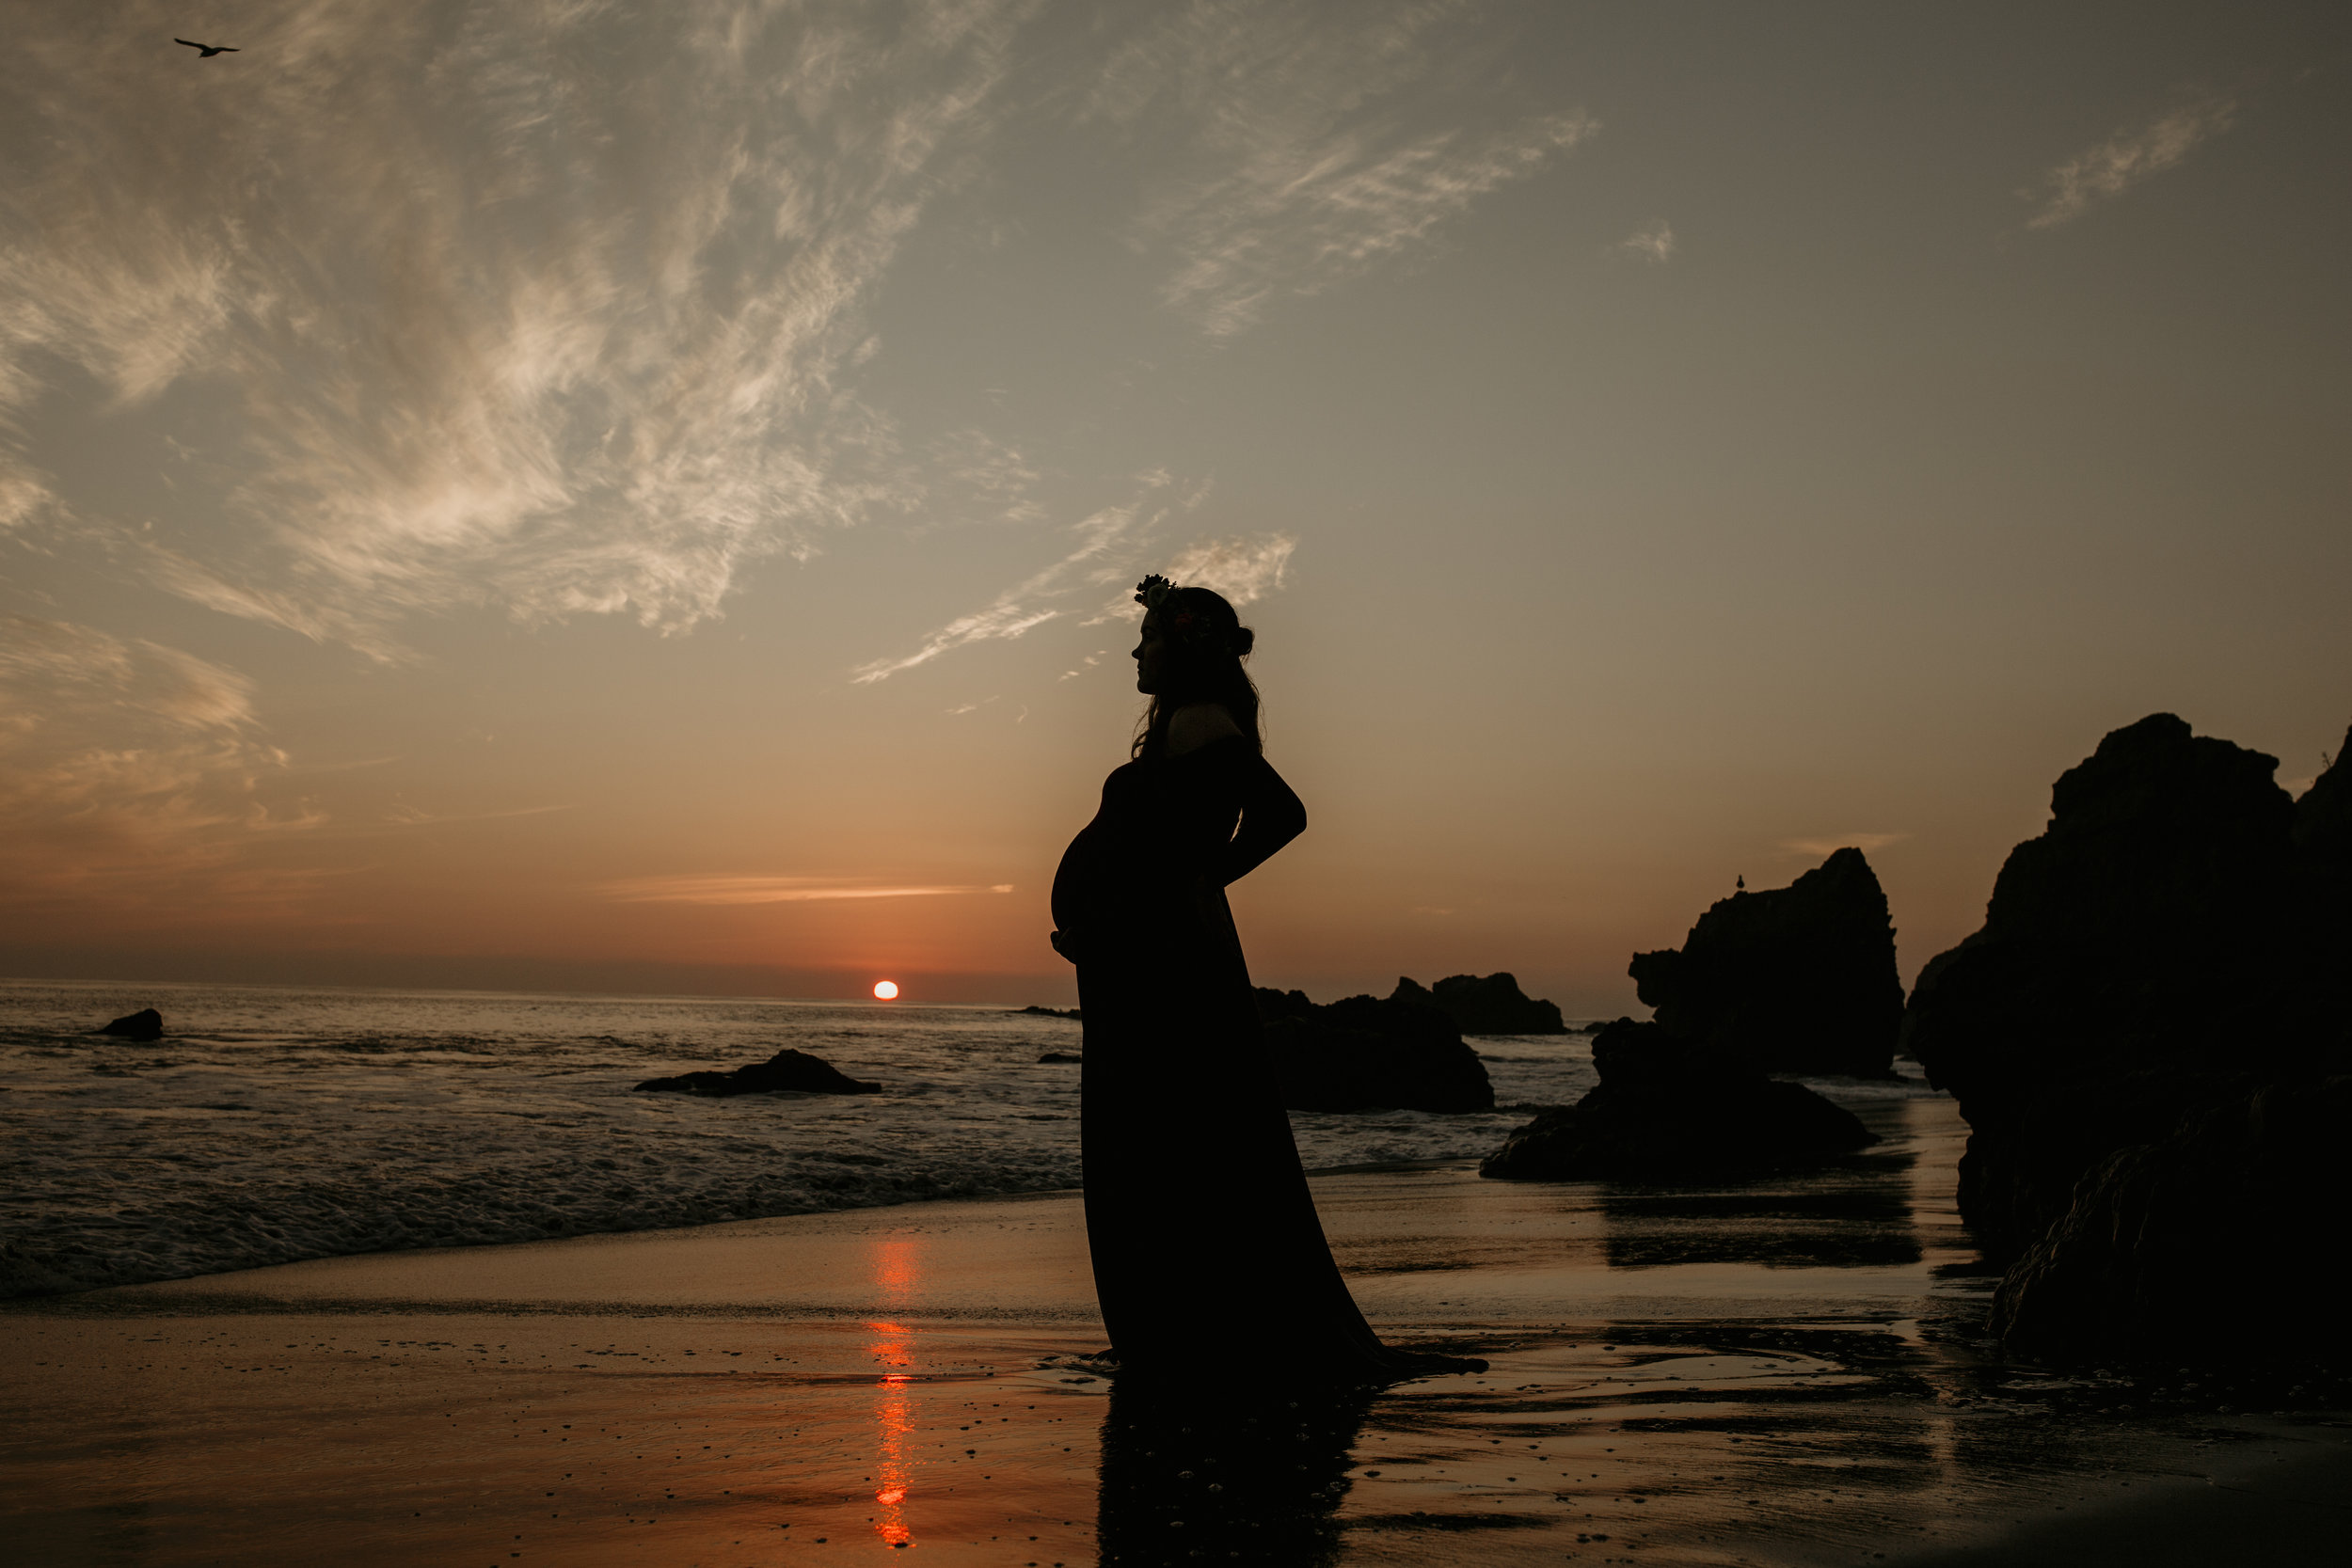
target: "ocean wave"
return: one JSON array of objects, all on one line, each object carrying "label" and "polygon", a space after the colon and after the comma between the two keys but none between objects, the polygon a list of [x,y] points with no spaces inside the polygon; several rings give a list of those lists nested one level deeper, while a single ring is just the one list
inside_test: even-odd
[{"label": "ocean wave", "polygon": [[1929,1084],[1924,1069],[1917,1062],[1900,1058],[1893,1064],[1894,1077],[1884,1079],[1835,1076],[1773,1075],[1788,1081],[1799,1083],[1833,1100],[1870,1101],[1944,1098],[1945,1092]]},{"label": "ocean wave", "polygon": [[[522,1241],[1075,1186],[1079,1180],[1077,1073],[1036,1058],[1077,1046],[1077,1024],[990,1009],[149,988],[171,1033],[160,1043],[92,1038],[88,1027],[136,1004],[99,987],[0,986],[0,1128],[16,1167],[0,1202],[0,1296],[141,1283],[359,1252]],[[1479,1156],[1526,1117],[1513,1111],[1455,1117],[1397,1113],[1294,1117],[1301,1156],[1312,1169]],[[758,1060],[788,1045],[884,1085],[878,1095],[699,1099],[632,1092],[644,1077]],[[1589,1060],[1518,1051],[1489,1065],[1502,1103],[1563,1103],[1591,1085]]]}]

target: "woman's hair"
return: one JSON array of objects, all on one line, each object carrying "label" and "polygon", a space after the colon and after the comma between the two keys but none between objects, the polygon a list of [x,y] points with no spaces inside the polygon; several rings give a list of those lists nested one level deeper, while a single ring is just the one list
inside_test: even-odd
[{"label": "woman's hair", "polygon": [[1139,723],[1133,745],[1134,756],[1163,754],[1168,724],[1176,710],[1189,705],[1210,701],[1225,706],[1254,750],[1263,747],[1259,693],[1241,663],[1254,646],[1254,632],[1241,625],[1232,605],[1216,592],[1197,586],[1168,589],[1150,613],[1155,616],[1164,641],[1159,684]]}]

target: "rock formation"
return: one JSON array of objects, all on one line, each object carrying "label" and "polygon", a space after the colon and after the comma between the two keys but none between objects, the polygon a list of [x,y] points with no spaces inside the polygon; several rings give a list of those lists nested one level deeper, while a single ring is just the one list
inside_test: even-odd
[{"label": "rock formation", "polygon": [[788,1048],[778,1052],[767,1061],[728,1071],[706,1070],[644,1081],[634,1086],[640,1091],[674,1092],[707,1097],[720,1097],[783,1091],[834,1094],[880,1092],[880,1084],[850,1079],[820,1058]]},{"label": "rock formation", "polygon": [[1677,1038],[1703,1043],[1762,1072],[1888,1076],[1904,1006],[1886,898],[1862,850],[1847,847],[1783,890],[1736,893],[1704,912],[1680,948],[1635,955],[1629,969],[1641,1000],[1654,1009],[1656,1022]]},{"label": "rock formation", "polygon": [[1558,1006],[1547,1001],[1526,997],[1511,973],[1500,972],[1489,976],[1455,975],[1438,981],[1433,989],[1424,989],[1409,978],[1401,978],[1391,999],[1434,1006],[1451,1018],[1462,1035],[1529,1035],[1567,1033]]},{"label": "rock formation", "polygon": [[2010,1348],[2030,1355],[2174,1358],[2188,1345],[2200,1358],[2266,1359],[2265,1349],[2313,1359],[2341,1354],[2333,1344],[2315,1344],[2288,1326],[2312,1310],[2328,1311],[2341,1297],[2340,1251],[2326,1239],[2352,1204],[2352,1170],[2341,1154],[2352,1119],[2352,1075],[2263,1084],[2249,1090],[2209,1081],[2218,1102],[2189,1111],[2168,1134],[2109,1152],[2077,1180],[2065,1212],[2025,1249],[1997,1288],[1993,1325]]},{"label": "rock formation", "polygon": [[1319,1006],[1299,990],[1257,990],[1260,1015],[1285,1108],[1318,1111],[1407,1109],[1450,1113],[1491,1110],[1495,1098],[1485,1067],[1443,1010],[1412,999],[1403,984],[1388,1000],[1361,994]]},{"label": "rock formation", "polygon": [[142,1041],[154,1041],[163,1037],[163,1022],[159,1011],[151,1007],[112,1021],[95,1032],[101,1035]]},{"label": "rock formation", "polygon": [[1602,1082],[1574,1105],[1547,1111],[1515,1132],[1481,1164],[1482,1176],[1519,1180],[1674,1177],[1812,1161],[1853,1151],[1878,1141],[1852,1114],[1801,1085],[1772,1080],[1741,1058],[1707,1042],[1678,1038],[1660,1023],[1627,1018],[1606,1026],[1596,1038],[1593,1055]]},{"label": "rock formation", "polygon": [[1601,1083],[1575,1105],[1544,1112],[1481,1164],[1482,1175],[1511,1179],[1649,1178],[1817,1160],[1862,1148],[1877,1141],[1853,1115],[1802,1085],[1772,1081],[1771,1071],[1887,1076],[1903,1007],[1886,899],[1861,850],[1844,847],[1784,890],[1736,893],[1703,913],[1681,948],[1635,955],[1629,968],[1641,999],[1656,1010],[1648,1022],[1623,1018],[1597,1030],[1592,1053]]},{"label": "rock formation", "polygon": [[[2047,830],[2013,849],[1997,879],[1982,927],[1924,968],[1906,1012],[1902,1043],[1958,1101],[1973,1131],[1961,1169],[1961,1209],[1989,1258],[2010,1270],[1999,1292],[1998,1323],[2015,1344],[2097,1354],[2148,1344],[2214,1310],[2215,1289],[2274,1310],[2296,1298],[2312,1241],[2340,1224],[2342,1180],[2282,1179],[2352,1137],[2344,1095],[2329,1080],[2352,1069],[2352,785],[2340,760],[2297,803],[2274,783],[2275,758],[2193,733],[2178,717],[2160,713],[2106,736],[2090,757],[2057,781]],[[2275,1232],[2304,1238],[2265,1252],[2251,1239]],[[2234,1259],[2222,1286],[2211,1278],[2222,1259]]]}]

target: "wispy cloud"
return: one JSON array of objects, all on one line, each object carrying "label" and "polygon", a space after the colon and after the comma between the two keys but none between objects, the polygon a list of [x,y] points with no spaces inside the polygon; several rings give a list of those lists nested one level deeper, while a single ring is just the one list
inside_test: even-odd
[{"label": "wispy cloud", "polygon": [[317,826],[324,816],[299,805],[277,811],[257,797],[257,786],[285,771],[286,756],[260,737],[251,681],[236,672],[173,648],[67,622],[0,616],[0,886],[14,899],[48,897],[145,878],[151,893],[165,878],[226,865],[258,829],[276,832]]},{"label": "wispy cloud", "polygon": [[123,640],[77,624],[10,615],[0,620],[0,689],[8,695],[2,729],[26,736],[96,707],[114,707],[184,732],[244,731],[254,725],[253,683],[242,674],[181,651],[142,640]]},{"label": "wispy cloud", "polygon": [[[1289,534],[1209,539],[1158,556],[1150,546],[1154,529],[1196,507],[1207,494],[1207,485],[1182,486],[1162,469],[1137,476],[1142,494],[1125,505],[1099,510],[1071,530],[1075,543],[1063,556],[1000,594],[987,607],[956,618],[933,632],[912,653],[869,662],[851,672],[854,684],[874,683],[977,642],[1015,639],[1050,621],[1083,613],[1078,625],[1091,626],[1136,615],[1132,584],[1154,571],[1182,583],[1215,588],[1239,608],[1280,589],[1297,541]],[[1100,649],[1058,679],[1073,678],[1108,655]],[[1073,597],[1099,594],[1111,591],[1091,609],[1068,603]],[[968,704],[947,711],[962,713],[979,705]]]},{"label": "wispy cloud", "polygon": [[1293,535],[1276,533],[1254,538],[1239,536],[1200,542],[1176,552],[1162,572],[1178,584],[1209,588],[1241,608],[1281,589],[1297,542]]},{"label": "wispy cloud", "polygon": [[[729,0],[625,6],[599,0],[287,0],[249,17],[232,71],[163,45],[185,9],[169,0],[121,0],[104,7],[42,7],[15,22],[0,77],[14,126],[0,192],[0,531],[83,531],[156,586],[215,610],[399,659],[412,620],[481,606],[527,621],[618,614],[668,632],[717,615],[751,562],[813,556],[834,531],[886,515],[1042,524],[1042,466],[1023,443],[977,430],[912,436],[868,396],[872,299],[940,193],[975,188],[997,130],[1041,84],[1021,69],[1025,26],[1056,15],[1051,62],[1085,135],[1131,139],[1144,193],[1130,238],[1164,261],[1162,298],[1216,338],[1242,331],[1281,295],[1312,293],[1429,243],[1478,197],[1543,168],[1594,132],[1589,117],[1489,91],[1494,30],[1460,0],[1365,0],[1342,6],[1203,0],[1078,25],[1033,0],[923,0],[911,11]],[[117,465],[167,467],[173,501],[150,529],[79,512],[32,414],[67,399],[118,425]],[[1150,525],[1112,509],[1049,576],[942,629],[908,658],[863,666],[863,680],[1039,626],[1096,559],[1095,536]]]},{"label": "wispy cloud", "polygon": [[1042,521],[1047,515],[1033,496],[1042,473],[1019,449],[977,430],[966,429],[953,433],[933,444],[933,463],[942,473],[957,482],[972,502],[972,511],[988,520],[1018,524]]},{"label": "wispy cloud", "polygon": [[[1253,537],[1240,536],[1198,541],[1143,568],[1143,572],[1155,572],[1182,586],[1204,587],[1220,594],[1238,610],[1281,589],[1297,542],[1294,536],[1279,532]],[[1084,623],[1089,626],[1135,618],[1139,613],[1133,594],[1123,588]]]},{"label": "wispy cloud", "polygon": [[[0,446],[0,533],[29,524],[52,508],[56,499],[42,477],[18,455]],[[0,382],[0,409],[6,406],[6,385]]]},{"label": "wispy cloud", "polygon": [[[15,122],[0,187],[0,528],[47,510],[48,486],[22,434],[24,410],[86,376],[119,409],[152,404],[176,388],[200,393],[205,418],[185,420],[184,509],[149,561],[154,580],[211,607],[389,655],[401,617],[485,603],[528,620],[595,611],[675,629],[715,613],[745,562],[814,551],[826,531],[914,501],[931,479],[852,384],[873,344],[862,310],[930,195],[955,180],[996,119],[1011,41],[1030,0],[936,0],[905,16],[721,0],[626,8],[580,0],[293,0],[251,16],[232,71],[163,46],[183,8],[161,0],[50,8],[15,20],[0,82]],[[1019,459],[948,452],[940,475],[1018,511]]]},{"label": "wispy cloud", "polygon": [[1673,230],[1665,220],[1661,219],[1645,225],[1619,244],[1619,248],[1638,256],[1654,264],[1663,264],[1671,261],[1677,250],[1677,241]]},{"label": "wispy cloud", "polygon": [[988,892],[1009,893],[1013,884],[979,885],[897,885],[792,877],[719,876],[643,877],[608,883],[601,890],[605,897],[619,902],[738,906],[819,901],[958,895]]},{"label": "wispy cloud", "polygon": [[1468,7],[1440,0],[1364,0],[1339,12],[1258,0],[1195,0],[1174,8],[1115,53],[1084,111],[1090,119],[1173,145],[1179,166],[1152,198],[1135,233],[1139,246],[1168,249],[1176,263],[1161,295],[1213,338],[1233,337],[1257,322],[1279,296],[1312,294],[1425,242],[1479,197],[1534,173],[1593,135],[1598,122],[1580,112],[1526,112],[1494,123],[1491,106],[1463,107],[1478,124],[1408,119],[1393,102],[1400,88],[1431,76],[1454,52],[1440,46],[1444,28],[1471,17]]},{"label": "wispy cloud", "polygon": [[859,667],[851,675],[855,684],[869,684],[929,662],[946,653],[979,641],[1015,639],[1063,612],[1022,602],[1021,590],[1015,589],[983,610],[956,619],[930,635],[914,653],[902,657],[873,661]]},{"label": "wispy cloud", "polygon": [[1868,853],[1908,839],[1911,835],[1906,832],[1865,832],[1833,836],[1784,840],[1781,847],[1787,853],[1824,858],[1844,847],[1854,847]]},{"label": "wispy cloud", "polygon": [[502,820],[541,816],[579,809],[577,803],[564,803],[467,813],[437,813],[405,802],[394,802],[387,812],[385,820],[396,827],[421,827]]},{"label": "wispy cloud", "polygon": [[2237,104],[2228,98],[2213,98],[2179,108],[2136,130],[2120,131],[2108,139],[2056,166],[2039,185],[2019,194],[2041,204],[2026,225],[2030,229],[2048,229],[2070,221],[2093,205],[2118,196],[2156,174],[2180,163],[2195,148],[2232,127]]},{"label": "wispy cloud", "polygon": [[870,684],[929,662],[951,651],[983,641],[1015,639],[1041,625],[1068,613],[1068,607],[1050,602],[1078,591],[1121,578],[1132,562],[1131,541],[1173,510],[1173,504],[1152,504],[1157,493],[1173,489],[1173,480],[1162,470],[1153,470],[1138,477],[1142,494],[1126,505],[1103,508],[1071,528],[1072,546],[1057,560],[999,594],[987,607],[955,618],[928,636],[913,653],[869,661],[851,672],[854,684]]}]

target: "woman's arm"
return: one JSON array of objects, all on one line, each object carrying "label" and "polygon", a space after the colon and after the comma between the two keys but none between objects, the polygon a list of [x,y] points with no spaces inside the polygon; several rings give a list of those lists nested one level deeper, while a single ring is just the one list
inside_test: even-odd
[{"label": "woman's arm", "polygon": [[1187,766],[1206,768],[1220,779],[1219,791],[1238,806],[1241,817],[1237,832],[1218,849],[1207,869],[1213,885],[1222,887],[1240,879],[1305,831],[1306,816],[1303,803],[1279,774],[1255,750],[1227,709],[1221,704],[1203,703],[1185,705],[1171,716],[1166,743],[1170,760],[1216,748],[1215,754],[1202,756]]},{"label": "woman's arm", "polygon": [[1262,756],[1250,755],[1241,768],[1242,816],[1238,831],[1226,847],[1215,873],[1218,885],[1228,885],[1243,878],[1304,832],[1307,822],[1304,804],[1282,778]]}]

